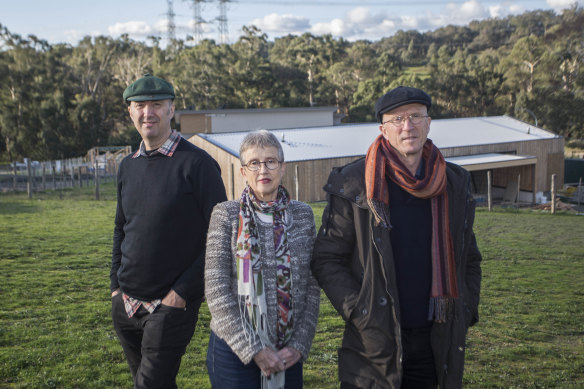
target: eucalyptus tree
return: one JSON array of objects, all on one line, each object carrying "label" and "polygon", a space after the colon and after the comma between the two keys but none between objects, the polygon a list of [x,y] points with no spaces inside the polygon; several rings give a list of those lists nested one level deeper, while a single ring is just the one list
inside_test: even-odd
[{"label": "eucalyptus tree", "polygon": [[80,152],[92,147],[104,145],[108,142],[109,133],[116,128],[116,124],[120,118],[126,116],[125,108],[121,101],[121,96],[126,85],[116,73],[117,58],[128,48],[128,42],[123,38],[115,40],[109,36],[84,37],[73,50],[70,60],[70,64],[75,70],[76,80],[78,84],[78,90],[75,96],[75,106],[70,115],[70,121],[75,134],[76,144]]},{"label": "eucalyptus tree", "polygon": [[0,25],[0,86],[0,133],[3,140],[4,150],[0,150],[6,159],[13,161],[19,158],[44,158],[48,151],[41,145],[42,133],[40,129],[44,119],[41,114],[41,104],[46,97],[47,91],[52,91],[56,87],[53,81],[53,77],[59,78],[57,74],[58,70],[51,61],[47,61],[47,57],[50,47],[48,43],[32,35],[26,38],[11,33],[4,27]]},{"label": "eucalyptus tree", "polygon": [[232,86],[235,96],[237,96],[241,105],[246,108],[261,108],[271,106],[273,78],[269,61],[267,39],[267,35],[254,26],[243,26],[243,34],[232,46],[232,50],[234,55],[231,65],[228,70],[229,74],[228,82]]},{"label": "eucalyptus tree", "polygon": [[226,105],[234,105],[234,95],[228,79],[228,71],[230,62],[234,55],[229,45],[216,45],[213,40],[204,40],[195,46],[185,49],[178,54],[173,64],[173,71],[177,93],[177,107],[184,109],[216,109]]},{"label": "eucalyptus tree", "polygon": [[[508,84],[510,83],[520,90],[529,94],[533,91],[537,80],[539,66],[545,55],[548,50],[541,38],[531,35],[518,39],[506,60],[507,68],[505,75]],[[539,73],[542,77],[545,75]]]},{"label": "eucalyptus tree", "polygon": [[328,81],[326,76],[327,70],[340,60],[344,53],[345,41],[332,39],[332,35],[316,36],[309,33],[305,33],[300,36],[290,36],[277,39],[270,51],[272,61],[281,66],[297,69],[303,72],[305,83],[305,93],[304,104],[309,106],[334,104],[335,98],[333,83]]}]

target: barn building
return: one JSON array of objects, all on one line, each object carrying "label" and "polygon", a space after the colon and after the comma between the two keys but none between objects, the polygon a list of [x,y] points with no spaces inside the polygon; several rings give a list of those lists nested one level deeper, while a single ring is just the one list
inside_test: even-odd
[{"label": "barn building", "polygon": [[[485,117],[432,120],[429,137],[440,149],[446,159],[461,166],[470,171],[473,179],[473,189],[479,201],[485,200],[487,191],[487,172],[491,172],[494,199],[505,199],[510,189],[517,196],[511,201],[536,202],[536,194],[550,190],[552,174],[556,174],[558,187],[563,186],[564,164],[564,138],[508,116]],[[380,133],[378,123],[271,130],[281,141],[286,161],[286,171],[283,182],[293,198],[303,201],[316,201],[325,200],[325,193],[322,189],[332,168],[344,165],[365,155],[369,146]],[[247,131],[211,134],[197,134],[188,140],[204,149],[220,164],[228,198],[237,199],[245,186],[240,173],[239,146]]]}]

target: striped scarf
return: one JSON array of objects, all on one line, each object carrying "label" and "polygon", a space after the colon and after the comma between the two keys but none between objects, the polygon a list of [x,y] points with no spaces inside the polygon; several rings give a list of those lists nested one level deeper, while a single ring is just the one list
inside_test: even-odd
[{"label": "striped scarf", "polygon": [[386,227],[390,227],[389,211],[389,191],[388,178],[414,197],[431,200],[432,228],[431,254],[432,258],[432,281],[429,314],[428,319],[441,323],[446,321],[447,313],[451,308],[453,300],[458,297],[458,291],[452,239],[449,226],[446,168],[446,162],[437,147],[428,139],[424,145],[422,155],[425,162],[424,179],[418,179],[411,174],[387,140],[381,134],[370,147],[366,157],[365,180],[367,200],[377,222]]}]

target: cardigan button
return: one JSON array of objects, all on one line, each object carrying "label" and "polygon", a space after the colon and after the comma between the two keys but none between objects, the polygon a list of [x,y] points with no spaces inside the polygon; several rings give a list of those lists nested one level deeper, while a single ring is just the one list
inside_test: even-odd
[{"label": "cardigan button", "polygon": [[359,201],[360,200],[360,196],[357,195],[355,198],[355,201]]},{"label": "cardigan button", "polygon": [[344,188],[342,188],[338,191],[341,193],[344,193]]},{"label": "cardigan button", "polygon": [[365,308],[363,308],[362,311],[362,315],[367,315],[368,314],[368,310]]},{"label": "cardigan button", "polygon": [[378,302],[380,306],[385,306],[387,303],[387,299],[383,296],[378,299]]}]

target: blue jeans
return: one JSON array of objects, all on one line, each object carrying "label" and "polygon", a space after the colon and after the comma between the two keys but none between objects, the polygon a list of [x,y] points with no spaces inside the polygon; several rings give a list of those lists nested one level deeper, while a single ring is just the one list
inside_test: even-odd
[{"label": "blue jeans", "polygon": [[[206,362],[210,380],[213,389],[261,389],[261,370],[253,360],[245,366],[224,340],[220,338],[213,332],[211,332],[208,349]],[[303,385],[303,371],[301,362],[298,362],[285,371],[285,389],[302,389]]]}]

